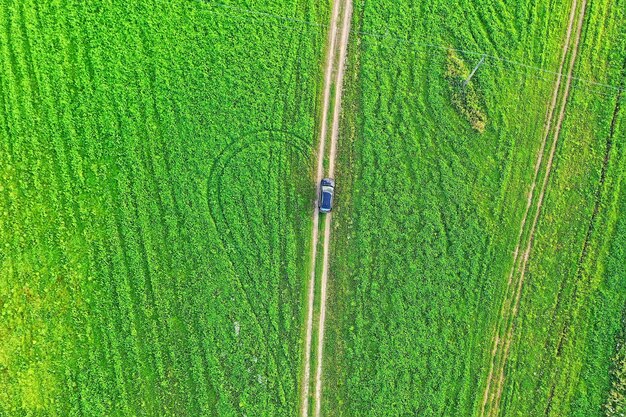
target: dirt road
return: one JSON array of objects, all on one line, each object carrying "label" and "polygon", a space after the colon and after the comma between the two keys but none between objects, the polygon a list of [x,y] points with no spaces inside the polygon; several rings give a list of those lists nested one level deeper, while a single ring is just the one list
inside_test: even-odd
[{"label": "dirt road", "polygon": [[[318,186],[323,177],[324,167],[325,146],[328,129],[328,113],[330,108],[331,86],[335,87],[331,134],[328,177],[333,177],[337,144],[343,80],[350,26],[352,6],[351,0],[335,0],[333,6],[329,30],[324,83],[324,87],[318,151],[318,160],[316,182]],[[316,266],[318,239],[319,215],[316,200],[312,220],[311,261],[311,273],[308,287],[306,328],[303,377],[301,388],[301,406],[300,413],[301,417],[309,417],[309,399],[311,379],[311,359],[315,296]],[[321,415],[321,397],[324,327],[325,323],[328,269],[329,250],[330,246],[331,214],[325,216],[324,228],[323,259],[320,296],[320,310],[317,343],[315,399],[315,417]],[[341,37],[337,44],[337,31],[340,21],[343,22]],[[333,71],[336,75],[333,81]]]},{"label": "dirt road", "polygon": [[[341,105],[343,82],[346,60],[352,10],[352,5],[351,0],[344,0],[342,21],[343,21],[341,37],[339,45],[339,59],[337,64],[336,79],[334,84],[336,93],[333,111],[328,176],[332,178],[334,174]],[[321,278],[320,305],[320,312],[318,328],[318,333],[317,366],[315,382],[315,417],[319,417],[321,412],[323,354],[324,331],[325,325],[328,271],[332,212],[326,215],[324,230],[323,267]]]},{"label": "dirt road", "polygon": [[[535,165],[533,181],[528,196],[526,208],[520,226],[517,243],[513,258],[513,265],[508,278],[507,289],[501,312],[492,343],[491,362],[485,390],[483,396],[480,415],[494,417],[499,414],[500,402],[504,386],[504,374],[512,339],[514,327],[514,321],[518,311],[527,264],[533,244],[537,222],[539,217],[551,171],[556,148],[559,138],[571,85],[573,69],[575,64],[586,8],[587,0],[582,1],[576,23],[576,32],[568,66],[568,70],[561,99],[561,103],[543,179],[537,200],[532,223],[530,227],[523,256],[519,258],[519,253],[528,217],[533,200],[546,145],[552,129],[553,117],[557,105],[563,79],[563,71],[570,48],[572,33],[574,27],[576,12],[578,8],[578,0],[573,0],[559,69],[553,92],[552,99],[546,115],[546,119],[542,144],[538,153]],[[500,327],[504,326],[504,334],[500,337]],[[517,270],[518,274],[517,281],[513,283]]]}]

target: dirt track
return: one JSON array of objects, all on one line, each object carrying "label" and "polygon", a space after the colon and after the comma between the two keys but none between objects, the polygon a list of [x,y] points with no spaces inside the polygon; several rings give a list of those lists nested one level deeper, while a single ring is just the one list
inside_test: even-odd
[{"label": "dirt track", "polygon": [[[326,60],[323,99],[320,127],[316,182],[318,186],[323,177],[326,136],[328,131],[328,112],[330,107],[331,85],[335,85],[334,103],[333,107],[328,177],[333,177],[340,117],[342,88],[350,26],[352,6],[351,0],[336,0],[333,5],[328,40],[328,52]],[[301,417],[309,417],[309,404],[313,323],[315,296],[316,262],[317,257],[319,214],[316,200],[312,220],[311,261],[311,273],[308,287],[307,308],[307,322],[305,342],[303,377],[301,389],[301,406],[300,413]],[[320,311],[318,327],[315,387],[315,416],[319,417],[321,413],[321,398],[324,328],[325,323],[329,253],[330,243],[331,221],[332,216],[329,212],[326,216],[324,226],[323,261],[320,288]],[[337,45],[337,29],[341,18],[342,26],[341,37]],[[335,71],[335,80],[331,79]],[[340,52],[337,59],[337,48]],[[342,11],[344,16],[339,16]]]},{"label": "dirt track", "polygon": [[[533,180],[528,196],[526,209],[520,225],[517,244],[514,253],[513,265],[507,283],[507,290],[493,340],[490,367],[481,407],[481,416],[497,416],[499,412],[500,402],[504,386],[505,370],[513,334],[514,325],[513,321],[517,315],[527,264],[532,247],[537,223],[543,202],[565,113],[566,106],[572,79],[572,74],[576,59],[581,32],[587,4],[587,0],[583,0],[576,25],[576,32],[569,62],[561,103],[543,179],[540,190],[532,223],[528,235],[527,244],[521,259],[518,257],[529,212],[534,198],[535,190],[546,144],[551,131],[554,112],[556,108],[563,78],[562,73],[568,54],[578,1],[573,0],[557,79],[553,91],[552,100],[547,112],[543,140],[536,160]],[[501,323],[504,323],[506,331],[502,338],[498,335]],[[512,288],[515,271],[519,271],[519,277]],[[495,376],[493,370],[498,363]],[[516,268],[519,260],[520,266]]]},{"label": "dirt track", "polygon": [[[343,81],[346,61],[348,40],[350,31],[350,27],[352,8],[351,0],[344,0],[342,21],[343,21],[341,37],[339,47],[339,60],[337,64],[337,69],[335,83],[335,99],[332,120],[331,139],[328,176],[334,178],[334,173],[339,127]],[[326,306],[330,240],[332,212],[326,215],[324,230],[323,263],[323,268],[321,278],[320,305],[320,312],[318,328],[318,332],[317,367],[315,381],[315,417],[319,417],[321,413],[323,354],[324,330],[325,326]]]}]

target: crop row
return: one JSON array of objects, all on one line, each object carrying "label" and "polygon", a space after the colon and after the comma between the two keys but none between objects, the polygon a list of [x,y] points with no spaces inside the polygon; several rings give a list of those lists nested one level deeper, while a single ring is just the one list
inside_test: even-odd
[{"label": "crop row", "polygon": [[[328,375],[326,405],[336,416],[376,410],[375,415],[413,415],[478,414],[487,377],[493,336],[532,178],[532,171],[544,130],[546,107],[551,97],[569,6],[544,3],[509,7],[499,2],[450,6],[444,2],[422,4],[406,1],[389,8],[377,8],[360,1],[355,4],[357,35],[352,44],[346,101],[348,116],[344,122],[337,177],[347,201],[338,201],[332,285]],[[615,101],[610,89],[577,80],[572,88],[579,99],[566,114],[578,123],[564,129],[567,146],[557,148],[557,170],[563,182],[548,189],[550,215],[542,215],[542,224],[550,221],[560,245],[538,233],[534,262],[552,265],[534,273],[524,297],[549,298],[560,284],[566,256],[581,250],[584,238],[582,232],[595,203],[594,192],[606,142],[599,134],[608,130]],[[529,349],[541,351],[545,325],[569,320],[561,310],[556,320],[546,319],[548,307],[522,303],[506,385],[501,415],[540,415],[549,397],[542,384],[550,382],[554,360],[529,355]],[[454,48],[458,68],[472,69],[487,54],[464,94],[473,94],[471,106],[486,113],[484,133],[473,129],[453,96],[458,86],[449,84],[450,48]],[[580,386],[579,397],[590,402],[579,410],[600,410],[604,399],[597,393],[608,393],[608,364],[605,358],[591,380],[574,374],[575,382],[563,377],[556,389],[559,396],[570,396],[574,386]],[[610,25],[591,25],[603,33],[588,36],[605,55],[583,60],[601,71],[598,64],[623,55],[616,29],[622,12],[611,13]],[[582,315],[571,325],[587,330],[589,323],[606,318],[606,329],[615,327],[620,295],[617,288],[610,306],[597,317]],[[597,333],[596,342],[609,352],[614,341],[609,332]],[[557,403],[548,411],[562,416],[573,410],[567,402]],[[619,181],[618,161],[607,175],[606,187]],[[611,229],[598,226],[597,241],[610,241]],[[619,84],[618,69],[599,83]],[[601,388],[585,398],[583,384]],[[590,14],[596,20],[606,12],[604,4]],[[564,184],[572,169],[577,166],[575,183]],[[577,362],[593,358],[572,350]],[[555,207],[553,202],[561,197],[573,203],[571,207],[561,202]],[[580,71],[580,77],[591,80],[590,72]],[[598,263],[598,279],[607,279]],[[568,229],[579,230],[570,240]],[[617,194],[610,188],[606,198]]]},{"label": "crop row", "polygon": [[[311,197],[307,177],[322,32],[315,27],[280,24],[271,19],[224,12],[202,2],[174,4],[127,4],[14,1],[0,7],[2,54],[0,125],[2,172],[0,239],[3,246],[1,293],[2,339],[11,341],[0,352],[1,381],[0,414],[11,415],[288,415],[295,409],[299,355],[301,277],[304,272],[305,240],[297,231],[308,226],[304,217]],[[252,134],[254,147],[237,155],[223,173],[219,190],[207,189],[209,169],[222,150],[247,132],[285,130],[305,139],[303,155],[288,144],[268,141],[266,134]],[[293,8],[275,12],[297,14],[300,19],[315,20],[326,12],[302,1]],[[211,217],[209,196],[218,191],[223,210],[218,221]],[[235,240],[224,238],[231,229]]]}]

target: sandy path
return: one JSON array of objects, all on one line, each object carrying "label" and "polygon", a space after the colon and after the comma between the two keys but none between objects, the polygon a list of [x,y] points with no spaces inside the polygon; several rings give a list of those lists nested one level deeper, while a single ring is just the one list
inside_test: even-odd
[{"label": "sandy path", "polygon": [[[311,372],[311,354],[313,326],[315,282],[319,218],[318,203],[316,199],[312,220],[311,259],[311,270],[308,288],[307,307],[307,318],[305,342],[304,365],[302,379],[301,406],[300,413],[301,417],[307,417],[309,410],[310,376]],[[340,1],[334,1],[329,29],[323,96],[318,150],[317,154],[318,160],[316,182],[318,186],[323,177],[325,145],[328,128],[328,111],[330,107],[330,97],[333,68],[335,57],[336,42],[340,5]]]},{"label": "sandy path", "polygon": [[[352,0],[344,0],[342,21],[343,21],[341,37],[339,46],[340,52],[335,82],[335,99],[332,118],[331,141],[330,148],[328,176],[332,178],[334,174],[339,128],[344,75],[346,63],[348,41],[349,37],[352,11]],[[322,377],[323,361],[323,349],[326,311],[327,288],[331,225],[332,213],[328,213],[325,220],[324,231],[323,262],[323,267],[321,279],[320,304],[320,311],[318,331],[317,367],[315,381],[315,417],[319,417],[321,413]]]},{"label": "sandy path", "polygon": [[[537,223],[543,202],[565,113],[566,106],[572,79],[572,74],[577,55],[579,42],[586,8],[587,0],[583,0],[578,19],[576,23],[577,27],[562,99],[561,104],[543,180],[537,201],[536,208],[524,253],[521,259],[520,274],[512,294],[510,292],[511,286],[519,258],[519,252],[522,241],[522,236],[533,199],[543,156],[552,125],[553,115],[557,105],[558,95],[563,77],[558,75],[553,91],[552,100],[547,113],[543,141],[536,160],[533,182],[528,196],[526,209],[520,225],[517,244],[514,253],[514,262],[508,278],[507,289],[507,295],[502,308],[500,322],[504,320],[509,323],[507,332],[503,338],[499,337],[497,327],[494,336],[490,368],[481,408],[481,416],[485,416],[487,403],[492,399],[492,406],[489,412],[488,416],[496,416],[499,412],[500,401],[504,385],[504,371],[510,348],[513,330],[513,319],[517,316],[527,264],[532,247]],[[572,6],[558,74],[562,74],[570,44],[575,15],[578,3],[574,0]],[[496,375],[494,377],[494,369],[499,352],[502,359],[499,363]],[[515,300],[508,300],[510,295]]]}]

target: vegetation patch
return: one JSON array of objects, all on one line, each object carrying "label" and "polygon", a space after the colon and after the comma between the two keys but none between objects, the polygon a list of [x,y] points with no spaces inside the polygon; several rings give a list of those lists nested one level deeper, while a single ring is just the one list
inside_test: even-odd
[{"label": "vegetation patch", "polygon": [[619,417],[626,414],[626,339],[625,330],[624,327],[618,340],[617,351],[614,355],[611,374],[612,378],[612,383],[607,402],[605,405],[606,415],[608,417]]},{"label": "vegetation patch", "polygon": [[477,90],[476,84],[470,80],[468,81],[471,71],[455,50],[449,49],[447,55],[445,74],[450,86],[450,93],[451,101],[457,111],[469,122],[473,129],[480,133],[484,132],[487,122],[487,115],[481,103],[481,98]]}]

